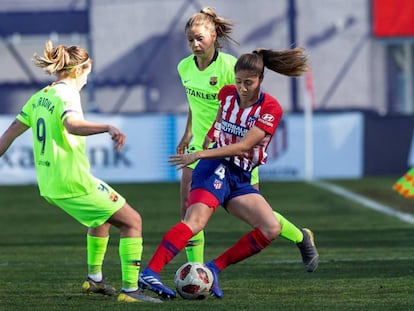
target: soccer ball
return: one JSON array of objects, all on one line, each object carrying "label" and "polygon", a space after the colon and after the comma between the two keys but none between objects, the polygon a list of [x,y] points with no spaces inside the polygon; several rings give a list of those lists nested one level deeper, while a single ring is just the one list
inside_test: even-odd
[{"label": "soccer ball", "polygon": [[176,272],[174,280],[177,291],[181,297],[185,299],[198,300],[206,298],[209,294],[213,281],[213,275],[209,268],[201,263],[189,262],[182,265]]}]

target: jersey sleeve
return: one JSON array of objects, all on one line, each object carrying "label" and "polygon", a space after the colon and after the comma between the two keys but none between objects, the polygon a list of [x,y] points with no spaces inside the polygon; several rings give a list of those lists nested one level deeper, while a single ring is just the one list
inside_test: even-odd
[{"label": "jersey sleeve", "polygon": [[273,135],[275,131],[279,124],[283,114],[283,110],[277,100],[271,97],[266,94],[265,101],[264,99],[263,105],[258,118],[256,121],[255,126],[263,130],[268,134]]},{"label": "jersey sleeve", "polygon": [[31,120],[30,116],[31,112],[30,108],[31,106],[31,102],[33,97],[31,97],[27,103],[23,106],[20,112],[16,117],[16,119],[25,125],[29,127],[31,127]]},{"label": "jersey sleeve", "polygon": [[79,93],[73,92],[73,90],[66,87],[60,90],[60,97],[62,101],[62,110],[61,117],[62,123],[68,116],[75,117],[81,119],[83,119],[83,115]]},{"label": "jersey sleeve", "polygon": [[236,89],[235,85],[224,85],[220,90],[218,94],[218,100],[220,104],[221,109],[223,105],[227,96],[235,95],[236,93]]},{"label": "jersey sleeve", "polygon": [[16,117],[16,119],[25,125],[29,127],[31,127],[30,119],[27,113],[22,110]]}]

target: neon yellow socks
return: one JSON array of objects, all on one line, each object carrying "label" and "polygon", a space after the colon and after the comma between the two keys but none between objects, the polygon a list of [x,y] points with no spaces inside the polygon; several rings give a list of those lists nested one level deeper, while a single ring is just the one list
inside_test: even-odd
[{"label": "neon yellow socks", "polygon": [[[119,254],[121,263],[122,279],[122,288],[127,289],[136,290],[137,288],[138,276],[140,268],[141,259],[143,248],[142,237],[126,237],[119,240]],[[88,275],[90,277],[97,282],[102,280],[102,267],[109,239],[109,237],[98,237],[87,235],[87,253]]]},{"label": "neon yellow socks", "polygon": [[138,277],[140,269],[141,260],[143,249],[143,241],[142,237],[126,237],[120,239],[119,246],[119,254],[121,263],[122,279],[122,289],[127,290],[137,290]]},{"label": "neon yellow socks", "polygon": [[87,256],[88,272],[88,276],[92,278],[95,281],[101,281],[102,277],[102,266],[107,248],[108,240],[109,242],[109,237],[98,237],[92,236],[88,234],[87,237]]},{"label": "neon yellow socks", "polygon": [[185,247],[188,262],[197,262],[204,263],[204,246],[205,242],[204,235],[204,231],[202,230],[191,238],[188,242],[186,249]]},{"label": "neon yellow socks", "polygon": [[274,214],[276,218],[279,222],[281,226],[281,229],[280,236],[295,243],[299,243],[302,242],[303,238],[303,234],[301,230],[289,221],[283,216],[277,212],[273,211]]}]

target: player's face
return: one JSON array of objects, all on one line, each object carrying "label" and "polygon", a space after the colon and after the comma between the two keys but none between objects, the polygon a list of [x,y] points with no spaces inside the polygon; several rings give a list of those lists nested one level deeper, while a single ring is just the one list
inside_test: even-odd
[{"label": "player's face", "polygon": [[213,31],[212,33],[205,25],[195,25],[191,27],[191,28],[187,30],[186,35],[189,46],[194,55],[198,58],[204,58],[213,57],[215,48],[214,45],[216,38],[216,33]]},{"label": "player's face", "polygon": [[251,105],[255,103],[258,99],[260,94],[260,86],[262,79],[255,73],[251,71],[245,70],[240,70],[235,73],[235,81],[236,87],[240,100],[240,106],[246,107]]}]

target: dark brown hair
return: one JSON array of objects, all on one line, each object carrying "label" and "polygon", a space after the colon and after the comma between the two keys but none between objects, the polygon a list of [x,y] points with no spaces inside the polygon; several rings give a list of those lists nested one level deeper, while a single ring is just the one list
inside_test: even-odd
[{"label": "dark brown hair", "polygon": [[307,56],[303,53],[304,49],[300,47],[288,50],[279,50],[281,51],[266,49],[257,49],[251,53],[243,54],[239,57],[235,65],[235,71],[244,70],[252,71],[260,77],[263,77],[265,67],[280,74],[292,77],[297,77],[308,70]]}]

